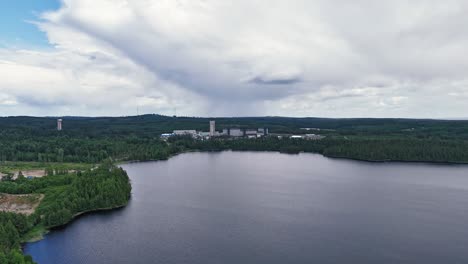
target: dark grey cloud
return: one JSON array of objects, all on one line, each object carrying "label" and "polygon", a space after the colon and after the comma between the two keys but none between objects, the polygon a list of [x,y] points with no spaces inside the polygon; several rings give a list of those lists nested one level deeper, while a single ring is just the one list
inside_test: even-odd
[{"label": "dark grey cloud", "polygon": [[296,77],[290,78],[285,78],[281,79],[281,78],[269,80],[269,79],[266,80],[261,77],[256,77],[252,79],[247,82],[261,85],[289,85],[299,83],[303,81],[301,79]]}]

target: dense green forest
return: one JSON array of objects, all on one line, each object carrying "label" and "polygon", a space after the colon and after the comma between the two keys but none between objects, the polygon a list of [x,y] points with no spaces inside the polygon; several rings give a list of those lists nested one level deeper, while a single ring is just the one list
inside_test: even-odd
[{"label": "dense green forest", "polygon": [[95,210],[110,209],[126,205],[129,200],[131,192],[131,186],[126,171],[106,162],[98,168],[84,172],[71,173],[59,175],[51,175],[41,178],[29,179],[20,179],[13,181],[0,181],[0,193],[19,194],[41,193],[46,195],[33,215],[28,216],[10,213],[0,212],[0,263],[32,263],[31,257],[22,255],[19,246],[30,233],[39,228],[47,229],[66,224],[75,216],[81,213]]},{"label": "dense green forest", "polygon": [[[217,151],[228,150],[277,151],[285,153],[311,152],[333,157],[375,161],[415,161],[468,163],[468,121],[397,119],[338,119],[270,117],[214,118],[218,130],[229,127],[252,128],[269,128],[271,136],[255,139],[216,138],[209,140],[195,140],[190,137],[173,137],[166,141],[160,140],[160,134],[177,129],[191,129],[207,131],[210,118],[174,117],[155,115],[145,115],[130,117],[64,117],[62,132],[56,130],[56,118],[20,117],[10,117],[0,118],[0,166],[6,171],[22,165],[14,162],[31,162],[36,167],[47,168],[47,177],[31,179],[20,178],[14,181],[7,177],[0,183],[0,193],[19,194],[41,193],[45,195],[34,214],[27,216],[9,213],[0,213],[0,263],[33,263],[30,257],[22,255],[19,244],[39,230],[63,225],[82,212],[124,206],[128,201],[132,190],[126,172],[107,161],[152,160],[166,159],[175,154],[187,151]],[[319,140],[289,139],[287,134],[321,133],[326,138]],[[101,163],[100,168],[74,173],[66,173],[72,163],[81,163],[84,168]]]},{"label": "dense green forest", "polygon": [[[314,118],[264,117],[210,118],[182,117],[172,117],[152,114],[146,115],[123,117],[62,117],[64,130],[59,133],[62,137],[77,138],[81,137],[94,138],[126,138],[130,136],[141,138],[150,138],[177,129],[191,129],[208,131],[208,120],[216,120],[217,131],[227,127],[240,127],[247,128],[268,127],[272,133],[307,133],[300,128],[308,128],[321,129],[320,133],[339,135],[379,135],[406,136],[422,138],[459,139],[468,140],[468,121],[464,120],[401,119],[394,119],[350,118],[346,119]],[[0,117],[0,138],[6,137],[20,139],[35,137],[46,137],[59,134],[56,130],[56,118],[42,117]]]},{"label": "dense green forest", "polygon": [[436,140],[392,138],[384,139],[361,139],[347,140],[332,138],[326,138],[322,140],[280,139],[272,137],[267,138],[256,139],[220,140],[199,141],[189,138],[174,138],[170,140],[176,149],[210,151],[234,150],[267,151],[276,151],[293,154],[302,152],[319,153],[328,157],[343,158],[348,158],[369,161],[408,161],[452,163],[468,163],[468,142],[451,140]]},{"label": "dense green forest", "polygon": [[272,135],[314,133],[326,136],[325,140],[317,141],[295,140],[270,138],[253,140],[219,140],[192,142],[172,140],[169,144],[159,139],[161,133],[170,132],[175,129],[185,129],[208,130],[208,118],[178,117],[171,117],[156,115],[144,115],[131,117],[101,117],[97,118],[71,117],[63,117],[63,131],[56,131],[56,118],[18,117],[0,118],[0,161],[70,162],[89,163],[96,163],[109,158],[116,160],[154,160],[165,159],[176,153],[188,150],[271,150],[292,153],[303,151],[320,153],[330,157],[350,158],[363,160],[386,161],[394,160],[401,161],[453,162],[462,163],[468,162],[468,121],[446,120],[392,119],[334,119],[312,118],[260,117],[230,118],[215,118],[218,130],[227,127],[235,127],[250,128],[267,127]]},{"label": "dense green forest", "polygon": [[24,256],[20,250],[21,237],[25,235],[28,230],[32,227],[31,222],[29,217],[20,214],[8,213],[0,212],[0,263],[5,264],[12,264],[33,263],[31,256]]}]

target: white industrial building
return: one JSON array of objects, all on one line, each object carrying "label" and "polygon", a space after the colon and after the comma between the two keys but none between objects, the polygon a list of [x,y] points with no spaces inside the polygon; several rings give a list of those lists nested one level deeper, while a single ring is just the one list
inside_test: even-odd
[{"label": "white industrial building", "polygon": [[244,131],[242,129],[238,128],[231,128],[227,130],[227,133],[228,131],[227,136],[236,137],[243,137],[244,135]]},{"label": "white industrial building", "polygon": [[305,134],[303,135],[291,135],[290,138],[293,139],[298,139],[315,140],[320,140],[326,137],[322,135],[312,134]]},{"label": "white industrial building", "polygon": [[177,136],[189,135],[193,136],[197,135],[197,131],[195,130],[175,130],[174,129],[173,134]]},{"label": "white industrial building", "polygon": [[222,133],[216,131],[216,124],[214,120],[210,120],[209,123],[209,132],[205,132],[193,130],[174,130],[173,133],[167,133],[161,134],[161,138],[167,138],[173,136],[178,136],[189,135],[195,138],[199,138],[206,139],[213,137],[223,136],[230,137],[242,137],[255,138],[264,136],[268,135],[268,128],[260,128],[256,129],[246,128],[240,128],[236,127],[232,128],[224,128]]},{"label": "white industrial building", "polygon": [[246,129],[245,131],[245,135],[247,136],[251,135],[255,135],[256,137],[257,133],[257,130],[255,129]]},{"label": "white industrial building", "polygon": [[312,140],[320,140],[326,137],[322,135],[312,134],[306,134],[305,137],[305,139]]}]

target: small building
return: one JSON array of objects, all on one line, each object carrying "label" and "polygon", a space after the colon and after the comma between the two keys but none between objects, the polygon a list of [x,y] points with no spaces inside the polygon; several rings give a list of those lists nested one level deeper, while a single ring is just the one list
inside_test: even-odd
[{"label": "small building", "polygon": [[253,129],[248,129],[246,130],[245,131],[245,135],[248,136],[253,136],[251,135],[257,136],[257,130]]},{"label": "small building", "polygon": [[267,136],[268,134],[268,128],[258,128],[257,131],[257,135],[258,137]]},{"label": "small building", "polygon": [[211,133],[212,132],[198,132],[198,134],[200,137],[204,137],[204,138],[212,136]]},{"label": "small building", "polygon": [[160,137],[163,139],[166,139],[175,135],[172,133],[163,133],[163,135],[162,133]]},{"label": "small building", "polygon": [[179,136],[188,135],[195,136],[197,135],[197,131],[195,130],[174,130],[173,133],[175,136]]},{"label": "small building", "polygon": [[320,140],[326,137],[322,135],[312,134],[306,134],[305,137],[305,139],[312,140]]},{"label": "small building", "polygon": [[228,131],[229,134],[228,135],[232,137],[243,137],[244,135],[244,130],[243,130],[239,128],[230,128]]},{"label": "small building", "polygon": [[258,128],[257,131],[258,136],[264,136],[265,134],[265,129],[263,128]]}]

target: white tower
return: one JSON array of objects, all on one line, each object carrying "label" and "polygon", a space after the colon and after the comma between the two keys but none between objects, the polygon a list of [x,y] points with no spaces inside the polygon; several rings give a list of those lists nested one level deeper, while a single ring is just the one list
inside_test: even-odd
[{"label": "white tower", "polygon": [[210,124],[210,132],[209,134],[212,138],[215,134],[215,121],[211,121],[209,122]]},{"label": "white tower", "polygon": [[57,122],[57,130],[60,131],[62,130],[62,119],[58,119]]}]

